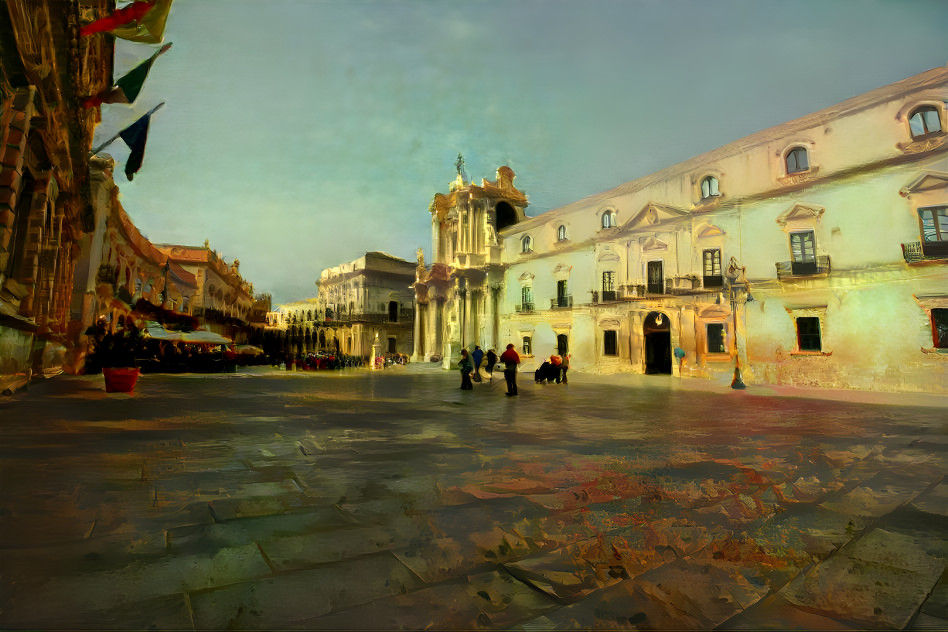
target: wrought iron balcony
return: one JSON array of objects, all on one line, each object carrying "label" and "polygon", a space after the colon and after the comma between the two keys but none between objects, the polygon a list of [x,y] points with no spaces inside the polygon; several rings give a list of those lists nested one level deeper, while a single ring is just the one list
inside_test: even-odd
[{"label": "wrought iron balcony", "polygon": [[722,288],[724,284],[724,279],[723,275],[703,275],[703,288]]},{"label": "wrought iron balcony", "polygon": [[948,242],[942,241],[934,242],[910,242],[901,244],[904,258],[907,263],[915,263],[923,261],[938,260],[943,260],[948,259]]},{"label": "wrought iron balcony", "polygon": [[560,296],[551,299],[551,309],[562,308],[569,308],[573,306],[572,295],[567,295],[565,296]]},{"label": "wrought iron balcony", "polygon": [[530,302],[525,302],[515,307],[517,312],[531,312],[535,311],[534,303]]},{"label": "wrought iron balcony", "polygon": [[795,261],[777,262],[775,263],[778,279],[792,278],[825,275],[831,272],[830,259],[829,255],[820,255],[809,261]]},{"label": "wrought iron balcony", "polygon": [[613,290],[603,290],[601,293],[601,301],[604,302],[611,301],[615,301],[619,300],[618,292]]}]

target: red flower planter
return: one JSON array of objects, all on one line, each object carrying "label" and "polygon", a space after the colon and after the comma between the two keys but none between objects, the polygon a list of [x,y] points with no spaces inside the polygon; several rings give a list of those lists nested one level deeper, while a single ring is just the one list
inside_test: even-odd
[{"label": "red flower planter", "polygon": [[139,375],[139,369],[130,367],[119,367],[115,368],[104,368],[102,369],[105,380],[106,388],[106,392],[121,392],[128,393],[133,391]]}]

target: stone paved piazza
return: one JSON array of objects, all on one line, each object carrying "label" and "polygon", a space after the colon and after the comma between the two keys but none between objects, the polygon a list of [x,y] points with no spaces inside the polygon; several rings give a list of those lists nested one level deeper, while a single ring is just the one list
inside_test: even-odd
[{"label": "stone paved piazza", "polygon": [[58,377],[0,402],[0,574],[0,627],[10,628],[213,629],[837,629],[948,628],[948,423],[943,400],[908,406],[784,397],[752,386],[741,392],[671,378],[570,376],[570,385],[536,385],[521,372],[521,397],[505,398],[502,376],[461,392],[457,375],[423,364],[376,371],[286,373],[266,368],[223,376],[144,375],[133,395],[105,394],[101,376]]}]

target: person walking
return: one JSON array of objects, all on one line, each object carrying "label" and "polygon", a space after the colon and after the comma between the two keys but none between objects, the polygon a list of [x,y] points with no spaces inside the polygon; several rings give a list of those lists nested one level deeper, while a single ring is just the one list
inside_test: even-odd
[{"label": "person walking", "polygon": [[488,375],[490,380],[492,381],[492,375],[498,359],[497,355],[493,349],[489,349],[486,355],[486,365],[485,369]]},{"label": "person walking", "polygon": [[552,367],[551,373],[556,384],[559,384],[561,380],[561,373],[562,357],[556,354],[552,354],[550,358],[550,363]]},{"label": "person walking", "polygon": [[471,379],[471,374],[473,370],[473,365],[469,357],[468,351],[465,349],[461,349],[461,359],[458,363],[462,378],[461,389],[466,390],[473,390],[473,385]]},{"label": "person walking", "polygon": [[504,363],[505,367],[504,372],[507,388],[506,396],[514,396],[518,395],[516,381],[517,367],[520,363],[520,358],[514,348],[512,343],[507,345],[506,350],[500,355],[500,361]]},{"label": "person walking", "polygon": [[561,374],[560,383],[567,384],[567,372],[569,368],[569,361],[570,355],[564,352],[561,356],[561,361],[560,368]]},{"label": "person walking", "polygon": [[484,353],[479,346],[480,345],[475,345],[474,350],[471,355],[473,362],[473,374],[474,381],[481,382],[481,376],[479,372],[479,369],[483,359]]}]

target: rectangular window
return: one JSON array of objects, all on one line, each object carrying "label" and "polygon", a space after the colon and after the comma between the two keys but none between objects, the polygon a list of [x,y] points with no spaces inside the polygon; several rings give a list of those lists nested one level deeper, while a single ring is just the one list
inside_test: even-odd
[{"label": "rectangular window", "polygon": [[941,349],[948,349],[948,308],[933,308],[931,312],[934,346]]},{"label": "rectangular window", "polygon": [[948,207],[932,207],[919,209],[918,211],[921,222],[922,240],[926,242],[948,241]]},{"label": "rectangular window", "polygon": [[799,351],[821,351],[821,340],[820,321],[819,317],[796,317],[798,344]]},{"label": "rectangular window", "polygon": [[522,351],[523,355],[532,355],[532,338],[528,336],[524,336],[522,339]]},{"label": "rectangular window", "polygon": [[794,262],[815,262],[815,238],[813,230],[804,232],[796,232],[791,234],[791,244],[792,258]]},{"label": "rectangular window", "polygon": [[723,287],[723,278],[721,264],[721,253],[720,249],[707,249],[703,251],[703,287],[707,288],[718,287]]},{"label": "rectangular window", "polygon": [[388,340],[388,353],[392,354],[396,353],[396,338],[394,337],[389,337]]},{"label": "rectangular window", "polygon": [[647,289],[648,293],[659,294],[664,294],[665,290],[663,274],[663,261],[649,261],[647,264]]},{"label": "rectangular window", "polygon": [[707,337],[707,347],[708,353],[726,353],[727,351],[725,344],[725,325],[721,323],[712,323],[706,325]]},{"label": "rectangular window", "polygon": [[614,330],[605,330],[603,333],[603,340],[604,344],[603,349],[603,354],[607,356],[617,356],[617,332]]},{"label": "rectangular window", "polygon": [[566,280],[557,281],[557,307],[570,307],[569,294]]},{"label": "rectangular window", "polygon": [[522,286],[522,302],[521,311],[533,311],[533,303],[532,286]]},{"label": "rectangular window", "polygon": [[616,300],[617,298],[615,281],[616,283],[616,273],[613,271],[605,271],[602,276],[602,298],[604,301],[609,300]]}]

